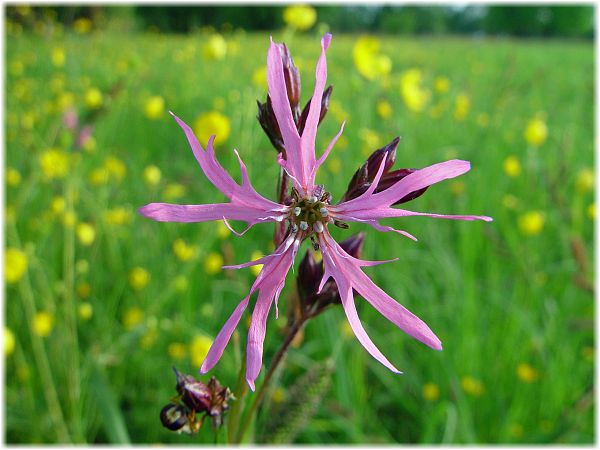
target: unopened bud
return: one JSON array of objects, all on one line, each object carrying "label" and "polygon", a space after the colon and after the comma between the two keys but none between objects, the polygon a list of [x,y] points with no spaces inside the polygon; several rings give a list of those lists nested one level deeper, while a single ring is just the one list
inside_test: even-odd
[{"label": "unopened bud", "polygon": [[271,100],[269,96],[267,96],[267,100],[264,104],[257,100],[258,110],[257,118],[261,126],[274,147],[280,152],[285,153],[283,140],[272,106]]},{"label": "unopened bud", "polygon": [[[318,125],[323,119],[328,111],[330,98],[334,87],[330,85],[323,93],[321,101],[321,106]],[[306,122],[309,113],[312,97],[307,103],[304,108],[297,123],[297,128],[300,135],[303,133]]]},{"label": "unopened bud", "polygon": [[[346,192],[342,198],[341,202],[350,200],[358,197],[366,191],[374,180],[377,173],[382,163],[384,164],[382,175],[374,192],[376,193],[381,192],[389,188],[416,169],[400,169],[390,172],[396,157],[396,149],[401,138],[397,137],[385,146],[374,151],[360,168],[356,171],[349,184]],[[410,193],[394,202],[393,204],[397,204],[407,202],[420,196],[426,191],[426,187]]]},{"label": "unopened bud", "polygon": [[292,57],[286,45],[283,44],[279,46],[283,65],[283,70],[287,94],[294,120],[294,122],[297,122],[299,115],[299,105],[301,89],[301,83],[299,70],[295,65]]},{"label": "unopened bud", "polygon": [[[337,286],[332,280],[328,280],[323,287],[320,293],[316,294],[324,273],[324,267],[322,261],[317,262],[312,251],[308,250],[300,264],[298,269],[297,284],[301,304],[304,310],[316,315],[320,312],[327,306],[333,303],[341,303]],[[365,234],[361,232],[341,242],[340,245],[347,253],[355,258],[359,258],[362,250]]]}]

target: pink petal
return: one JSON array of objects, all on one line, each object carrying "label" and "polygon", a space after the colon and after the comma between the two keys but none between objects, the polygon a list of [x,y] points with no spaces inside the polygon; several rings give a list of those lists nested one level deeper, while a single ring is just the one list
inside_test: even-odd
[{"label": "pink petal", "polygon": [[173,113],[170,113],[183,130],[187,138],[193,153],[205,174],[212,184],[230,199],[237,186],[235,182],[232,178],[217,161],[214,153],[213,144],[215,136],[211,136],[208,142],[206,151],[204,151],[190,127]]},{"label": "pink petal", "polygon": [[346,314],[349,323],[356,337],[366,350],[377,360],[393,372],[397,373],[401,373],[380,351],[375,345],[369,337],[363,327],[358,316],[354,302],[351,287],[345,287],[341,289],[336,277],[336,281],[339,290],[343,308]]},{"label": "pink petal", "polygon": [[201,222],[224,219],[224,217],[230,220],[237,220],[244,221],[251,225],[264,221],[277,221],[279,214],[269,214],[262,210],[230,203],[198,205],[183,205],[164,203],[151,203],[140,208],[139,213],[148,218],[162,222]]},{"label": "pink petal", "polygon": [[326,148],[326,149],[319,159],[317,160],[312,177],[314,180],[317,169],[324,163],[333,147],[343,132],[346,122],[342,122],[342,123],[339,131],[330,142]]},{"label": "pink petal", "polygon": [[220,331],[213,342],[206,357],[205,357],[199,372],[203,374],[207,372],[220,360],[221,356],[241,318],[241,317],[249,302],[250,294],[245,299],[241,301]]},{"label": "pink petal", "polygon": [[370,280],[360,267],[367,264],[347,254],[328,233],[324,232],[320,236],[320,243],[327,276],[332,276],[335,280],[341,293],[347,289],[354,289],[361,295],[377,310],[385,317],[409,335],[419,340],[434,349],[441,350],[441,342],[424,322],[390,297]]},{"label": "pink petal", "polygon": [[255,380],[260,372],[262,365],[263,345],[266,332],[266,324],[267,316],[274,298],[275,292],[270,290],[260,291],[252,316],[251,324],[248,332],[247,349],[247,356],[246,379],[253,392],[255,389]]},{"label": "pink petal", "polygon": [[386,190],[373,196],[379,204],[391,204],[410,193],[449,178],[454,178],[463,174],[470,170],[470,162],[461,160],[451,160],[429,166],[423,169],[418,170],[408,175]]},{"label": "pink petal", "polygon": [[317,130],[321,109],[321,105],[323,93],[327,77],[327,71],[326,52],[331,40],[332,35],[328,33],[323,36],[321,43],[322,51],[316,67],[316,78],[314,90],[310,103],[309,112],[301,138],[301,143],[302,161],[304,165],[304,173],[313,175],[312,179],[308,178],[301,181],[306,184],[307,189],[312,190],[314,182],[315,164],[315,147]]},{"label": "pink petal", "polygon": [[289,165],[288,169],[295,178],[305,178],[300,176],[303,166],[300,151],[300,137],[293,119],[287,95],[283,66],[279,45],[275,43],[271,40],[267,58],[267,71],[268,93],[271,99],[272,104],[276,119],[280,129],[286,151],[286,159]]},{"label": "pink petal", "polygon": [[316,69],[316,77],[315,86],[309,109],[309,112],[301,139],[298,133],[292,115],[286,90],[282,59],[279,46],[271,41],[267,59],[267,80],[274,113],[280,128],[286,152],[285,161],[280,163],[291,177],[302,195],[306,195],[313,191],[316,168],[315,143],[317,127],[320,114],[321,102],[327,75],[326,58],[325,54],[331,40],[331,34],[326,34],[321,41],[322,51]]},{"label": "pink petal", "polygon": [[362,196],[337,205],[333,210],[350,214],[357,211],[373,209],[391,205],[396,201],[410,193],[449,178],[452,178],[463,174],[470,169],[470,164],[468,161],[456,160],[451,160],[444,162],[432,165],[414,172],[408,175],[389,188],[381,192],[372,195],[367,198]]}]

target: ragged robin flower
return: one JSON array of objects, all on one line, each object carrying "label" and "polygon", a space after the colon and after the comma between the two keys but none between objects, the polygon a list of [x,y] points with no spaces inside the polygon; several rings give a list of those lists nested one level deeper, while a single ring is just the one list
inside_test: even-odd
[{"label": "ragged robin flower", "polygon": [[[342,133],[344,125],[318,158],[315,151],[316,137],[327,74],[326,51],[331,41],[331,35],[326,33],[321,42],[321,54],[316,67],[316,83],[303,129],[299,132],[292,115],[282,60],[283,46],[271,41],[267,58],[268,92],[286,153],[279,153],[278,162],[292,181],[291,195],[285,204],[273,202],[259,194],[252,186],[246,168],[238,152],[234,150],[239,162],[242,179],[238,184],[216,160],[213,134],[204,149],[189,126],[173,114],[186,136],[195,157],[207,177],[230,201],[225,203],[194,205],[151,203],[139,209],[140,213],[153,220],[171,222],[200,222],[221,220],[238,236],[256,224],[270,222],[287,224],[285,238],[272,254],[250,262],[224,268],[237,269],[262,264],[262,268],[246,297],[241,301],[216,337],[201,367],[202,374],[208,372],[219,360],[254,293],[258,293],[250,323],[246,353],[246,379],[252,390],[261,368],[267,317],[273,304],[278,318],[278,300],[300,244],[309,238],[321,250],[325,272],[318,287],[322,290],[330,278],[337,284],[342,305],[354,334],[370,354],[393,372],[400,372],[379,350],[367,335],[359,319],[354,300],[355,290],[385,317],[408,334],[434,349],[441,350],[441,342],[424,322],[395,301],[373,282],[361,269],[383,262],[361,260],[350,255],[334,240],[329,231],[331,224],[347,228],[347,221],[367,224],[380,231],[393,231],[416,240],[410,233],[378,223],[382,219],[415,216],[468,220],[492,220],[485,216],[435,214],[391,208],[398,200],[438,182],[464,174],[471,168],[468,161],[450,160],[413,171],[381,191],[376,192],[389,159],[385,151],[367,189],[356,197],[332,205],[332,195],[321,185],[315,185],[315,175]],[[245,221],[249,227],[240,233],[231,228],[229,220]]]}]

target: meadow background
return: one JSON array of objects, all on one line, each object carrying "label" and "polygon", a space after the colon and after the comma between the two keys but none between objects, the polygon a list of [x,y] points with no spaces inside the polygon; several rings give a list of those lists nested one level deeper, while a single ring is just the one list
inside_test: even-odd
[{"label": "meadow background", "polygon": [[[389,222],[416,235],[419,242],[357,226],[333,232],[341,239],[365,229],[364,259],[401,259],[366,271],[384,290],[427,322],[445,344],[437,353],[405,335],[359,298],[356,305],[367,332],[404,375],[394,375],[367,354],[350,331],[341,308],[333,308],[309,323],[291,351],[252,429],[254,442],[335,443],[548,443],[591,444],[594,440],[594,106],[594,41],[560,37],[519,39],[495,34],[458,35],[381,33],[374,29],[338,32],[313,9],[277,9],[272,29],[252,31],[228,24],[202,25],[175,34],[135,19],[129,8],[58,9],[8,5],[5,12],[5,237],[4,419],[6,443],[215,443],[208,421],[196,436],[177,435],[160,426],[159,411],[176,393],[172,366],[195,376],[212,339],[252,283],[253,270],[223,271],[220,266],[254,259],[272,250],[272,226],[256,226],[240,240],[219,223],[179,224],[153,222],[138,215],[135,209],[150,202],[215,203],[224,200],[201,172],[181,131],[166,111],[171,110],[194,127],[202,143],[215,131],[219,161],[234,174],[239,174],[232,148],[240,150],[254,185],[265,197],[276,198],[277,155],[256,120],[256,101],[266,98],[265,62],[269,35],[288,44],[303,79],[302,105],[310,98],[321,33],[333,28],[328,81],[334,88],[328,115],[320,127],[318,143],[321,150],[346,119],[346,130],[318,177],[338,200],[353,174],[371,152],[401,135],[395,167],[421,167],[454,157],[472,161],[469,174],[434,186],[406,208],[452,214],[484,214],[494,217],[493,223],[457,222],[414,217]],[[243,320],[219,364],[209,373],[233,388],[243,353],[247,323]],[[282,338],[287,299],[295,293],[292,273],[280,301],[281,318],[269,317],[264,362],[268,365]]]}]

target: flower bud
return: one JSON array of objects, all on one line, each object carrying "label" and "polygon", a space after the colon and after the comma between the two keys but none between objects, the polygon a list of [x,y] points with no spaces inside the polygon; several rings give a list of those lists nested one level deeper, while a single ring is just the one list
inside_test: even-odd
[{"label": "flower bud", "polygon": [[[300,298],[300,302],[304,310],[310,314],[315,315],[322,311],[328,305],[341,303],[336,283],[331,279],[326,282],[319,294],[317,292],[324,273],[323,261],[316,262],[313,250],[308,250],[298,268],[297,283]],[[365,236],[365,234],[361,232],[341,242],[340,245],[348,254],[356,258],[360,257]]]},{"label": "flower bud", "polygon": [[[358,197],[366,191],[374,180],[375,177],[384,158],[386,158],[382,175],[376,188],[375,193],[381,192],[387,189],[417,169],[400,169],[390,172],[396,157],[396,149],[401,138],[397,137],[385,146],[373,152],[362,166],[356,171],[349,184],[346,192],[342,198],[341,202],[350,200]],[[410,193],[394,202],[393,204],[405,203],[418,197],[426,191],[426,187]]]},{"label": "flower bud", "polygon": [[264,104],[257,100],[258,110],[257,118],[261,126],[272,144],[277,150],[285,155],[283,139],[272,107],[271,97],[267,96],[267,100]]},{"label": "flower bud", "polygon": [[[331,84],[323,93],[321,101],[321,106],[318,125],[323,119],[328,111],[330,98],[333,90],[333,86]],[[297,128],[300,135],[302,135],[309,112],[310,108],[311,98],[307,103],[302,111],[301,115],[297,121]]]},{"label": "flower bud", "polygon": [[298,69],[295,65],[292,57],[286,45],[284,43],[279,47],[283,65],[283,70],[286,88],[291,110],[293,115],[294,122],[297,123],[299,115],[299,105],[301,89],[300,73]]}]

